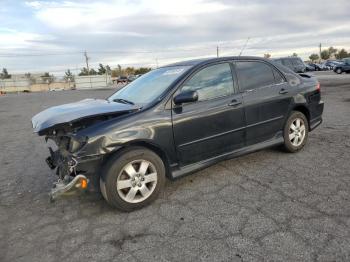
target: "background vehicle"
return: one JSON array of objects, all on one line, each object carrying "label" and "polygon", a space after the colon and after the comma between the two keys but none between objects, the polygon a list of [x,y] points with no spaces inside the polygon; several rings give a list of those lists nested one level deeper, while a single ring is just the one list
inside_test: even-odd
[{"label": "background vehicle", "polygon": [[54,88],[49,88],[49,91],[64,91],[64,88],[62,87],[52,87]]},{"label": "background vehicle", "polygon": [[322,71],[323,69],[324,68],[320,66],[322,65],[315,63],[309,63],[310,66],[314,68],[314,71]]},{"label": "background vehicle", "polygon": [[138,78],[139,77],[135,75],[131,75],[129,76],[128,77],[128,82],[131,82]]},{"label": "background vehicle", "polygon": [[329,70],[333,70],[335,66],[339,65],[340,63],[338,61],[332,60],[327,60],[327,61],[323,63],[323,66],[328,68]]},{"label": "background vehicle", "polygon": [[333,70],[335,72],[338,74],[340,74],[344,72],[349,73],[350,73],[350,58],[345,58],[344,60],[343,58],[343,63],[336,65]]},{"label": "background vehicle", "polygon": [[306,72],[306,66],[302,60],[298,57],[284,57],[286,58],[281,58],[271,59],[275,62],[283,65],[287,67],[293,71],[297,73],[302,73]]},{"label": "background vehicle", "polygon": [[315,66],[312,64],[305,64],[306,66],[306,71],[316,71],[316,66]]},{"label": "background vehicle", "polygon": [[121,76],[117,78],[117,84],[121,84],[119,83],[125,84],[129,82],[128,77],[124,76]]},{"label": "background vehicle", "polygon": [[122,210],[129,211],[145,206],[154,200],[164,185],[165,178],[174,179],[211,165],[221,160],[234,157],[271,146],[283,144],[287,152],[296,152],[302,149],[308,139],[308,133],[321,124],[323,108],[319,84],[313,77],[297,75],[289,69],[261,58],[251,57],[223,57],[181,62],[153,70],[132,82],[105,100],[91,99],[47,109],[33,117],[32,122],[36,133],[56,142],[58,150],[50,150],[51,154],[47,161],[51,168],[57,168],[57,173],[64,183],[69,185],[76,182],[77,175],[82,179],[89,179],[89,187],[96,189],[100,188],[104,197],[109,204]]}]

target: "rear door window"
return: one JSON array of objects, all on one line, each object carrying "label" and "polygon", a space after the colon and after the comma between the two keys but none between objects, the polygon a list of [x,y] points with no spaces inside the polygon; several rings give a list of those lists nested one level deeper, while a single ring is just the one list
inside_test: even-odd
[{"label": "rear door window", "polygon": [[236,71],[238,76],[239,84],[240,91],[245,92],[243,91],[252,90],[261,87],[273,85],[275,84],[275,78],[271,67],[267,64],[262,62],[254,61],[243,61],[241,62],[236,62]]}]

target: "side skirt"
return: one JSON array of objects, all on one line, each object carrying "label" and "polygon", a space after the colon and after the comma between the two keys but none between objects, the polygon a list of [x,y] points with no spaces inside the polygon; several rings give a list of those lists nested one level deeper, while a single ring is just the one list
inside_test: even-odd
[{"label": "side skirt", "polygon": [[175,179],[192,173],[210,166],[219,162],[223,160],[231,159],[232,158],[250,153],[276,145],[283,144],[284,140],[281,131],[275,137],[269,140],[253,145],[252,145],[230,152],[193,164],[188,165],[172,171],[172,178]]}]

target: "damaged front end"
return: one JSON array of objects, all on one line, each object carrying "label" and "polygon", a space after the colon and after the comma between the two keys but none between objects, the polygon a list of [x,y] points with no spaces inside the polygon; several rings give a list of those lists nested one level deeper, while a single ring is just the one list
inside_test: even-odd
[{"label": "damaged front end", "polygon": [[51,170],[55,170],[58,179],[50,193],[50,199],[54,200],[63,195],[69,195],[77,191],[87,190],[95,192],[99,190],[99,177],[98,173],[103,159],[104,152],[95,152],[102,147],[101,143],[96,143],[96,138],[88,137],[85,135],[81,135],[81,131],[97,125],[102,122],[117,118],[123,115],[139,111],[138,106],[119,104],[99,99],[86,99],[78,102],[49,108],[32,117],[32,124],[35,132],[40,136],[45,136],[46,142],[52,144],[49,148],[50,154],[46,161]]},{"label": "damaged front end", "polygon": [[58,181],[54,183],[54,185],[50,193],[50,200],[52,201],[63,195],[69,195],[78,191],[82,191],[87,189],[90,181],[86,175],[87,171],[81,170],[81,166],[80,159],[73,153],[82,148],[87,141],[87,138],[81,141],[79,141],[72,136],[63,134],[63,135],[57,133],[56,129],[51,134],[46,136],[46,141],[51,140],[54,142],[57,147],[55,151],[52,147],[49,147],[50,156],[46,158],[46,162],[50,168],[50,169],[55,170],[58,177]]}]

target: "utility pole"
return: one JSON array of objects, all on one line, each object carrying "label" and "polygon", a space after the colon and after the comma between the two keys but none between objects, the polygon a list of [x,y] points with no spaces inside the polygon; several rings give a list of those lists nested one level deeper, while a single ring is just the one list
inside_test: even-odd
[{"label": "utility pole", "polygon": [[320,42],[319,47],[320,61],[321,61],[322,45]]},{"label": "utility pole", "polygon": [[217,57],[219,57],[219,46],[217,46],[216,53],[217,53]]},{"label": "utility pole", "polygon": [[89,62],[88,64],[89,56],[88,58],[87,53],[88,52],[84,51],[84,55],[87,69],[88,74],[89,76]]},{"label": "utility pole", "polygon": [[[89,62],[88,64],[89,58],[86,51],[84,51],[84,55],[87,69],[87,75],[89,76],[90,71],[89,68]],[[91,77],[89,77],[90,84],[90,88],[92,88],[92,84]]]},{"label": "utility pole", "polygon": [[156,68],[159,68],[158,62],[158,58],[154,59],[156,60]]}]

